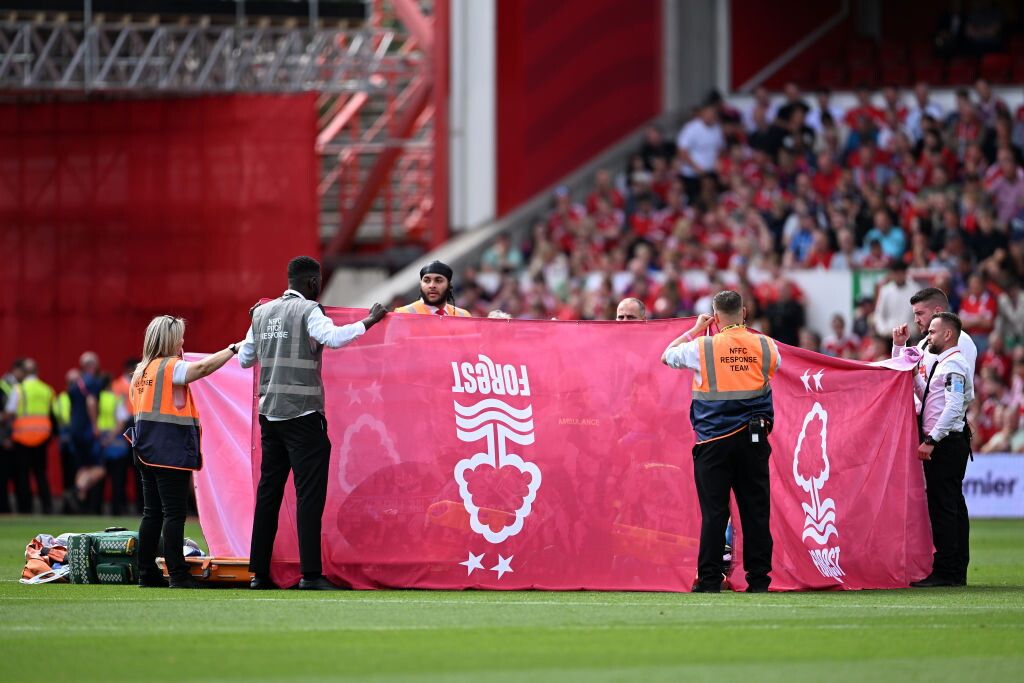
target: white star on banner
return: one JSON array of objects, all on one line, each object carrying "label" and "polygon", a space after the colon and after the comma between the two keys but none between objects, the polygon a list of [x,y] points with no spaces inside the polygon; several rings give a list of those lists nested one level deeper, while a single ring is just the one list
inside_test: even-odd
[{"label": "white star on banner", "polygon": [[810,384],[810,380],[809,369],[805,369],[804,373],[800,377],[801,381],[802,381],[806,391],[809,392],[811,391]]},{"label": "white star on banner", "polygon": [[461,565],[467,567],[467,576],[471,574],[476,569],[484,569],[482,561],[486,554],[474,555],[470,550],[468,560],[458,563]]},{"label": "white star on banner", "polygon": [[353,388],[352,384],[349,384],[347,392],[349,397],[349,405],[361,404],[361,399],[359,395],[359,389]]},{"label": "white star on banner", "polygon": [[812,376],[815,381],[816,389],[820,392],[822,390],[821,379],[825,370],[821,369],[817,373]]},{"label": "white star on banner", "polygon": [[382,389],[381,385],[375,381],[366,389],[369,395],[373,402],[377,402],[382,401],[381,389]]},{"label": "white star on banner", "polygon": [[498,559],[498,563],[490,570],[498,573],[498,579],[502,578],[504,573],[513,573],[514,570],[511,567],[511,562],[514,556],[510,556],[507,558],[502,557],[499,553]]}]

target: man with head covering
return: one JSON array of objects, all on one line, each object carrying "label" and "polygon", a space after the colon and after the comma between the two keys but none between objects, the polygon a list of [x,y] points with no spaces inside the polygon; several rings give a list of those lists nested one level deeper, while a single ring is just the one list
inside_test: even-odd
[{"label": "man with head covering", "polygon": [[463,317],[471,317],[468,311],[454,306],[453,279],[453,270],[445,263],[435,260],[422,268],[420,272],[420,288],[421,298],[413,303],[395,309],[395,313],[406,313],[430,315],[449,315]]}]

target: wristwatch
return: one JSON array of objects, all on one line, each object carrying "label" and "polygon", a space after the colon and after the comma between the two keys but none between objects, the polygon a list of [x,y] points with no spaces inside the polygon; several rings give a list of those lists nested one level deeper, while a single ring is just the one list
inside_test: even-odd
[{"label": "wristwatch", "polygon": [[238,344],[236,343],[231,343],[228,347],[228,348],[232,353],[237,355],[239,352]]},{"label": "wristwatch", "polygon": [[938,442],[931,437],[932,436],[927,436],[924,441],[924,444],[932,446],[936,446]]}]

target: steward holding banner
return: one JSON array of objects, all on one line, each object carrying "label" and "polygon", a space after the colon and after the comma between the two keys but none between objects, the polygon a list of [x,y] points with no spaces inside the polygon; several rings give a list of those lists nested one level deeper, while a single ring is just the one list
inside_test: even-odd
[{"label": "steward holding banner", "polygon": [[259,362],[259,416],[262,456],[251,537],[250,570],[254,575],[250,585],[253,590],[278,588],[270,579],[270,566],[282,500],[289,472],[293,472],[297,498],[296,522],[302,575],[298,588],[306,590],[337,590],[322,574],[321,540],[322,518],[326,499],[331,448],[325,415],[325,394],[321,371],[323,347],[340,348],[353,342],[384,317],[386,310],[376,303],[363,321],[338,327],[332,324],[316,301],[321,289],[321,271],[319,262],[307,256],[299,256],[288,262],[288,288],[282,296],[253,308],[251,326],[241,347],[240,366],[247,368]]},{"label": "steward holding banner", "polygon": [[[768,439],[775,418],[770,381],[782,362],[775,342],[766,336],[749,332],[743,323],[746,310],[738,293],[729,290],[718,293],[713,300],[714,317],[702,314],[692,329],[672,342],[662,355],[662,361],[672,368],[694,370],[690,416],[696,436],[694,448],[694,475],[701,512],[701,527],[696,592],[720,592],[722,582],[721,552],[729,515],[730,490],[735,491],[744,534],[744,564],[747,574],[748,592],[766,592],[769,586],[773,543],[770,528],[769,459],[771,451]],[[700,337],[714,320],[721,332],[713,336]]]},{"label": "steward holding banner", "polygon": [[133,373],[129,395],[135,417],[134,425],[124,434],[132,445],[142,480],[143,514],[140,525],[138,557],[140,586],[154,587],[167,586],[155,562],[161,541],[172,588],[196,588],[200,585],[192,578],[183,557],[184,530],[191,473],[202,467],[200,418],[187,384],[209,375],[224,365],[237,351],[237,344],[192,363],[182,359],[185,320],[168,315],[153,318],[145,331],[142,359]]}]

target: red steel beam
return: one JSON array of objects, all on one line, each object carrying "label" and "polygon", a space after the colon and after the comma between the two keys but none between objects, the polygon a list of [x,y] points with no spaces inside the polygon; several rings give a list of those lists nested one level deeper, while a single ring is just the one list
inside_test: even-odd
[{"label": "red steel beam", "polygon": [[434,76],[433,99],[434,116],[432,174],[432,195],[433,199],[429,230],[429,247],[435,248],[446,242],[450,235],[449,214],[449,126],[448,128],[450,84],[449,54],[450,0],[435,0],[434,9],[434,57],[432,66]]}]

